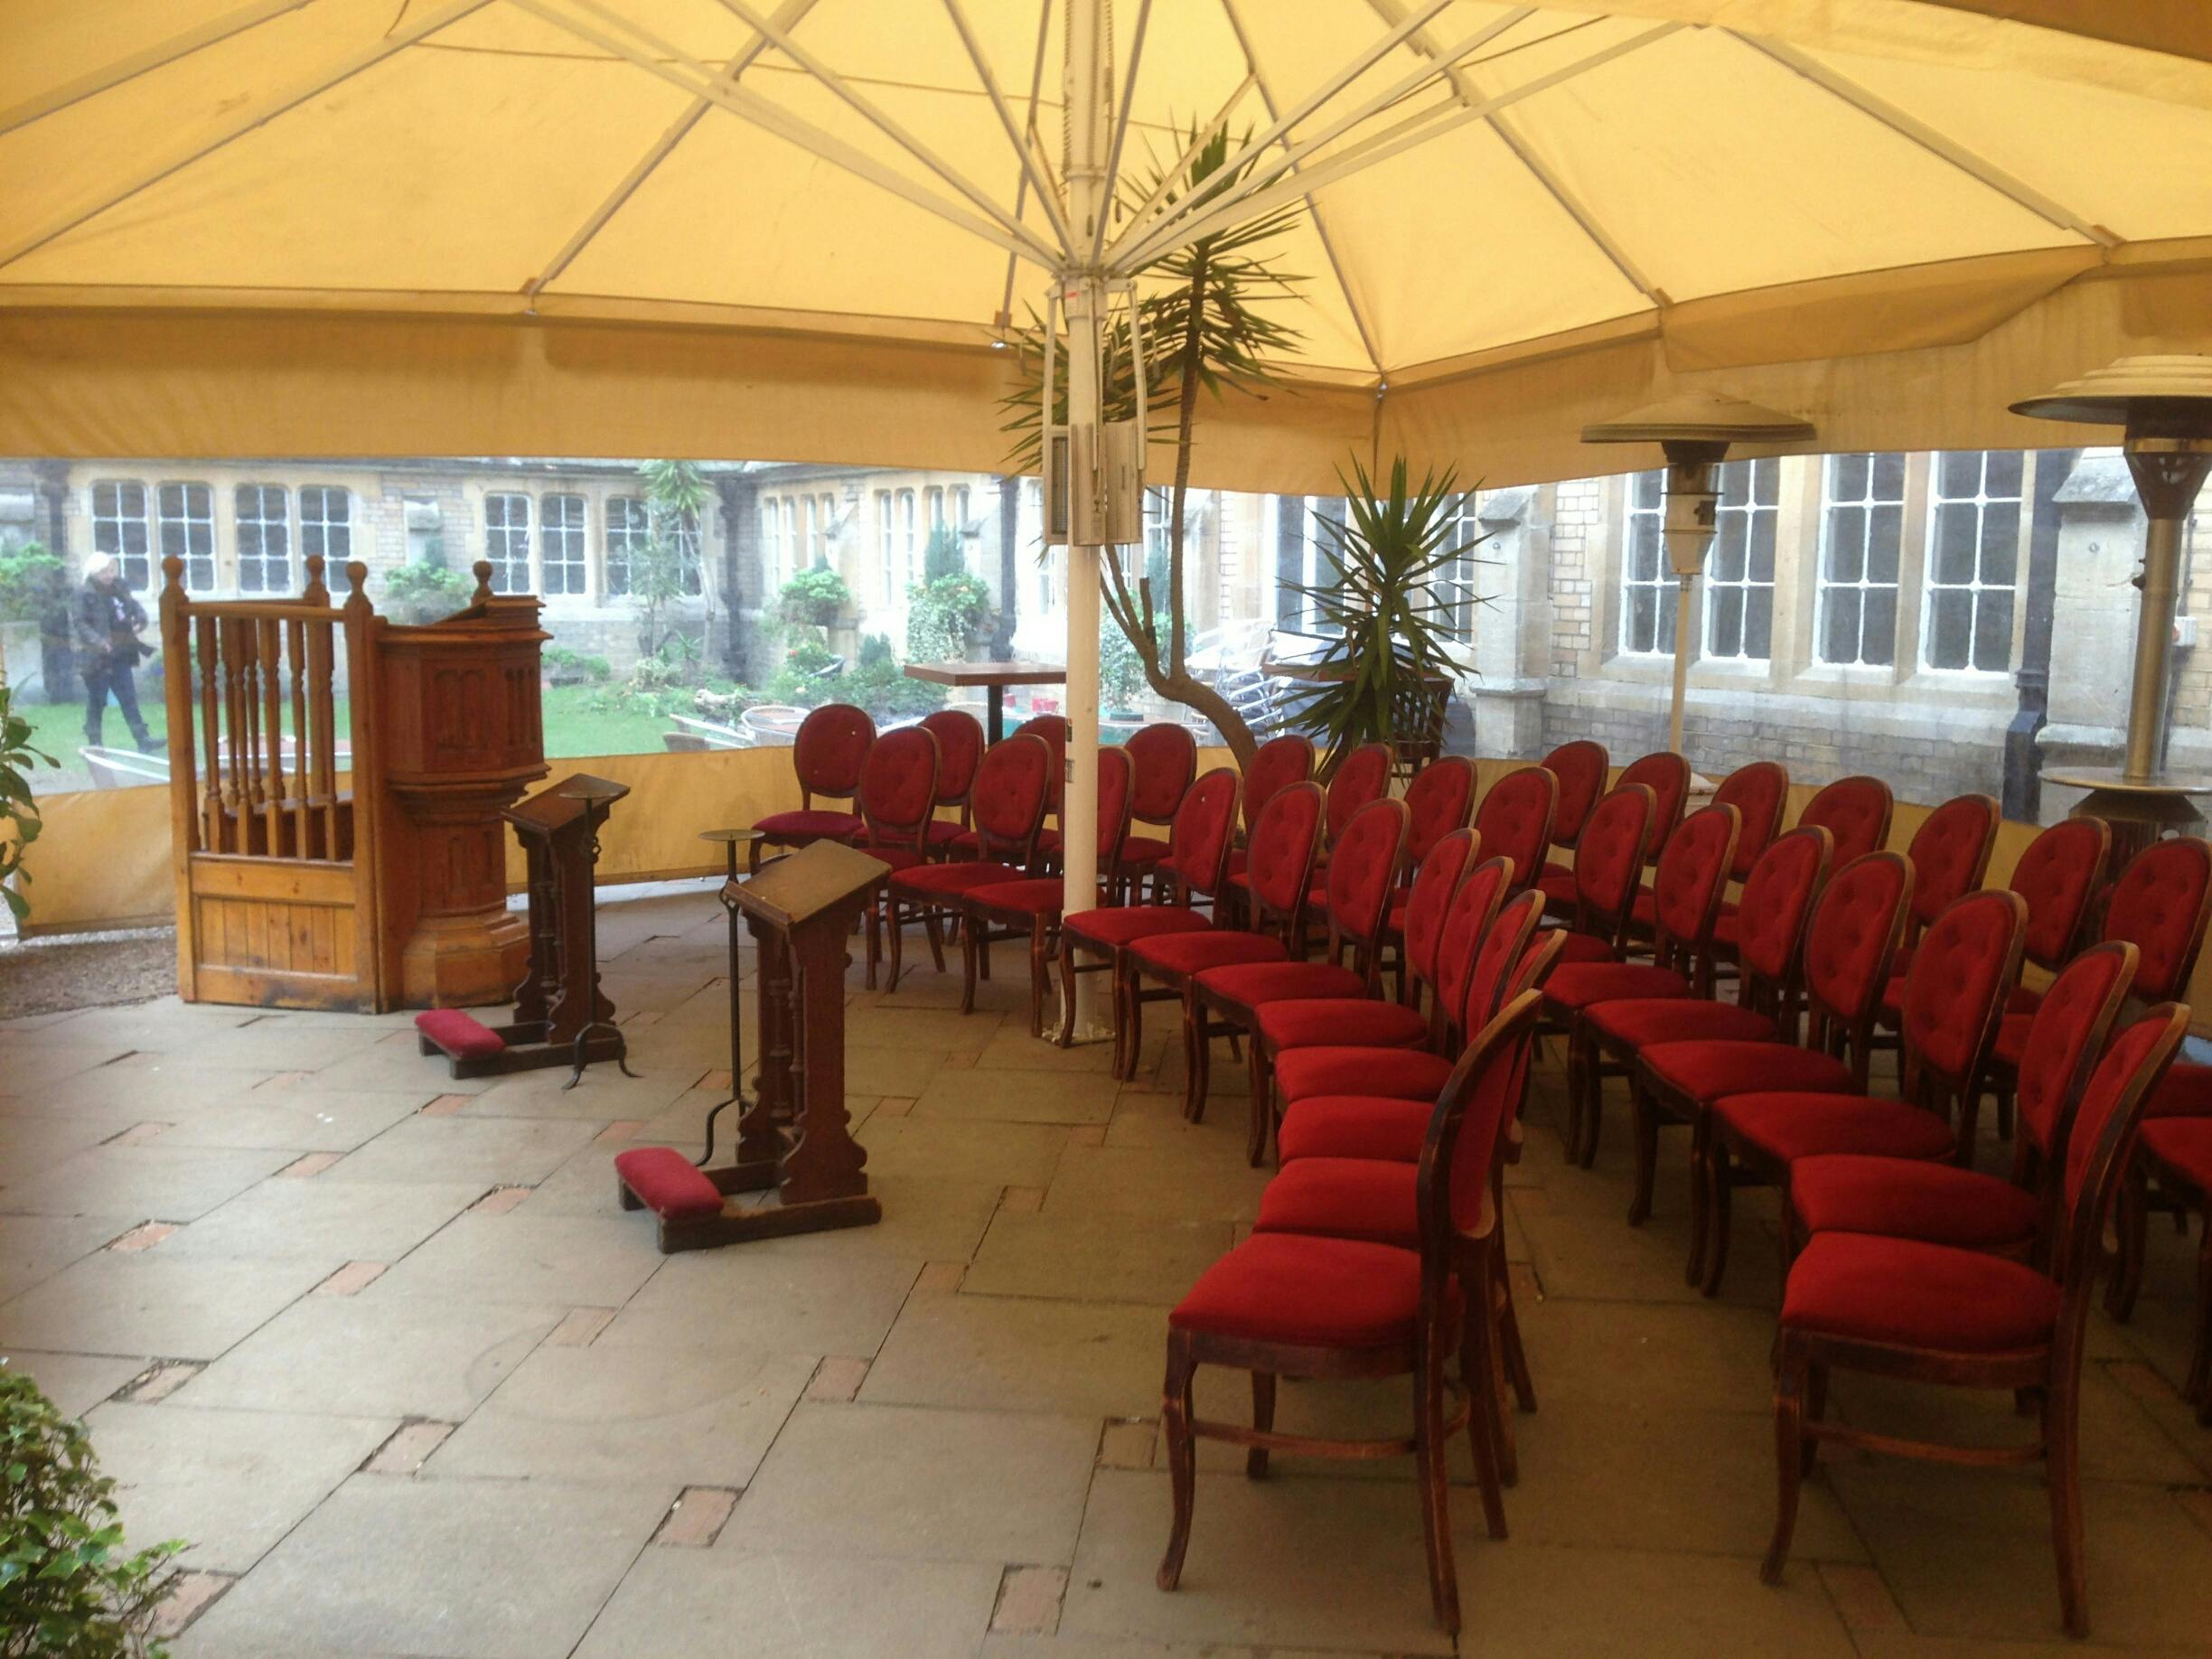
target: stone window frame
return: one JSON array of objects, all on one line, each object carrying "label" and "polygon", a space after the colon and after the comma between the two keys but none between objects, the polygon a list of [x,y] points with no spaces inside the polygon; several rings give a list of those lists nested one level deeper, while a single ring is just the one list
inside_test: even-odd
[{"label": "stone window frame", "polygon": [[[589,548],[590,505],[588,497],[579,490],[548,490],[539,496],[537,506],[540,594],[543,598],[589,601],[592,596],[591,565]],[[555,585],[557,570],[559,575],[559,586]],[[555,517],[557,503],[560,518]]]},{"label": "stone window frame", "polygon": [[[211,595],[218,591],[220,577],[217,522],[213,510],[214,486],[202,480],[171,479],[160,482],[153,490],[154,540],[163,559],[174,554],[184,561],[184,589],[192,595]],[[195,529],[204,533],[204,553],[193,550]],[[196,491],[204,510],[196,515],[191,511],[192,497]],[[170,492],[178,492],[181,510],[173,513],[170,508]],[[172,529],[179,532],[173,544]]]},{"label": "stone window frame", "polygon": [[[324,586],[334,599],[342,599],[351,592],[351,578],[346,567],[352,556],[353,536],[352,491],[344,485],[309,483],[299,485],[295,492],[298,527],[297,543],[304,574],[305,558],[317,553],[323,558]],[[330,510],[333,497],[336,497],[343,516],[332,517]],[[314,497],[315,512],[310,514],[310,496]]]},{"label": "stone window frame", "polygon": [[[1699,662],[1753,667],[1772,662],[1776,629],[1776,576],[1780,567],[1783,480],[1781,457],[1767,456],[1725,461],[1720,469],[1720,499],[1716,509],[1716,531],[1695,602],[1703,614],[1694,617]],[[1716,602],[1723,590],[1740,592],[1743,599],[1738,624],[1739,650],[1724,653],[1714,647],[1723,607]],[[1724,576],[1723,546],[1730,520],[1741,520],[1744,536],[1744,564],[1740,577]],[[1763,592],[1766,605],[1767,651],[1755,654],[1739,648],[1752,637],[1753,601]],[[1765,513],[1769,522],[1769,553],[1766,581],[1755,577],[1752,557],[1760,514]],[[1773,479],[1773,501],[1759,501],[1757,485],[1762,475]],[[1729,500],[1729,486],[1740,480],[1748,485],[1742,501]]]},{"label": "stone window frame", "polygon": [[[1935,451],[1926,457],[1927,481],[1921,574],[1922,617],[1917,634],[1916,666],[1922,673],[1964,675],[1984,680],[2007,679],[2018,670],[2024,631],[2024,581],[2032,536],[2034,502],[2032,450]],[[1944,507],[1969,505],[1975,510],[1975,561],[1973,579],[1965,584],[1938,581],[1936,549]],[[1968,663],[1944,665],[1932,661],[1938,594],[1961,591],[1969,595]],[[2007,610],[2005,661],[1998,668],[1981,667],[1970,661],[1978,637],[1983,595],[2002,592]],[[2011,506],[2014,517],[2010,584],[1986,583],[1980,578],[1989,550],[1989,506]],[[1945,494],[1945,464],[1952,455],[1973,455],[1978,463],[1973,496]],[[2016,456],[2019,464],[2018,491],[2010,496],[1987,495],[1992,455]]]},{"label": "stone window frame", "polygon": [[[1820,501],[1814,567],[1814,627],[1808,642],[1810,659],[1823,668],[1896,670],[1901,664],[1907,592],[1918,585],[1907,582],[1907,552],[1914,452],[1846,452],[1823,455],[1819,468]],[[1854,595],[1856,653],[1848,660],[1829,655],[1829,640],[1843,594]],[[1859,513],[1858,576],[1846,581],[1837,573],[1846,550],[1837,533],[1841,515]],[[1882,514],[1893,515],[1896,544],[1889,553],[1890,576],[1888,581],[1875,579],[1877,550],[1883,539],[1877,530]],[[1888,656],[1870,660],[1867,642],[1882,630],[1869,628],[1871,616],[1879,613],[1879,595],[1889,595]],[[1847,467],[1863,462],[1865,473],[1857,494],[1842,494],[1840,481]],[[1882,488],[1883,463],[1892,456],[1898,462],[1895,499]]]},{"label": "stone window frame", "polygon": [[[1619,527],[1615,540],[1607,637],[1614,643],[1609,655],[1647,664],[1670,658],[1675,636],[1674,613],[1680,586],[1668,563],[1661,533],[1664,520],[1664,473],[1657,469],[1646,469],[1623,476],[1611,503],[1617,509],[1609,517]],[[1632,633],[1637,619],[1634,594],[1647,589],[1652,593],[1652,642],[1647,646],[1636,643]],[[1639,537],[1638,520],[1647,521],[1650,535],[1651,575],[1640,577],[1635,574],[1634,550]],[[1703,638],[1698,618],[1692,615],[1692,640]]]},{"label": "stone window frame", "polygon": [[[231,495],[234,548],[234,584],[239,595],[288,595],[293,592],[296,539],[293,534],[291,487],[281,483],[244,481],[233,484]],[[280,548],[273,559],[269,550],[272,530],[276,532]],[[269,498],[274,493],[278,506],[275,517],[269,512]],[[254,510],[249,517],[248,510],[249,493]],[[272,567],[277,579],[271,582]],[[255,580],[248,586],[249,571]]]},{"label": "stone window frame", "polygon": [[[651,539],[650,513],[642,496],[614,492],[605,498],[601,593],[606,600],[623,598],[629,595],[632,557]],[[762,506],[764,516],[772,511],[771,504],[764,500]]]},{"label": "stone window frame", "polygon": [[[155,573],[157,567],[153,551],[155,544],[150,516],[151,493],[143,480],[110,478],[93,480],[87,488],[87,507],[94,552],[113,556],[122,568],[125,589],[138,595],[150,594],[155,590]],[[134,517],[124,504],[126,492],[135,493],[136,505]],[[111,505],[103,512],[102,492],[111,492]],[[134,526],[136,531],[135,551],[130,532]],[[132,580],[135,562],[138,579]]]},{"label": "stone window frame", "polygon": [[875,491],[875,505],[877,522],[877,552],[885,603],[888,605],[896,603],[896,532],[895,492],[887,488]]},{"label": "stone window frame", "polygon": [[[484,558],[492,565],[491,587],[495,594],[539,592],[533,576],[532,498],[527,492],[486,488],[483,494],[483,520],[484,527]],[[521,503],[521,519],[518,524],[513,517],[513,503]],[[493,522],[493,502],[501,503],[499,522]],[[521,578],[520,586],[512,585],[518,565]],[[516,550],[519,539],[520,558]]]}]

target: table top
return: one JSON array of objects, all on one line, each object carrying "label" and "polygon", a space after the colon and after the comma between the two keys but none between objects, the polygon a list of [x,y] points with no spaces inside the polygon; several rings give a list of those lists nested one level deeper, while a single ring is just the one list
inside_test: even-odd
[{"label": "table top", "polygon": [[699,831],[697,839],[717,843],[742,844],[760,839],[764,832],[753,828],[726,828]]},{"label": "table top", "polygon": [[905,676],[952,687],[976,687],[1062,684],[1067,680],[1065,666],[1034,662],[951,661],[907,664],[904,670]]}]

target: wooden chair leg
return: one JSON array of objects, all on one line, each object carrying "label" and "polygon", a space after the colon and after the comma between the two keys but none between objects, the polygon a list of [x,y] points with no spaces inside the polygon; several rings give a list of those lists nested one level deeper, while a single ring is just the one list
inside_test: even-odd
[{"label": "wooden chair leg", "polygon": [[2064,1627],[2068,1635],[2078,1639],[2088,1635],[2085,1572],[2078,1461],[2078,1414],[2076,1388],[2069,1378],[2058,1377],[2046,1397],[2043,1423],[2047,1480],[2051,1507],[2053,1538]]},{"label": "wooden chair leg", "polygon": [[1033,1039],[1042,1036],[1045,1001],[1047,986],[1047,931],[1045,918],[1039,916],[1032,919],[1029,946],[1030,990],[1030,1035]]},{"label": "wooden chair leg", "polygon": [[[1468,1436],[1489,1536],[1502,1540],[1508,1534],[1503,1495],[1504,1482],[1499,1454],[1503,1411],[1495,1387],[1495,1364],[1492,1354],[1493,1328],[1476,1298],[1469,1297],[1465,1309],[1460,1335],[1459,1364],[1461,1381],[1469,1396]],[[1484,1273],[1479,1270],[1467,1273],[1469,1279],[1480,1279]]]},{"label": "wooden chair leg", "polygon": [[1167,1369],[1163,1392],[1162,1429],[1168,1452],[1173,1507],[1170,1540],[1157,1575],[1157,1585],[1165,1591],[1177,1588],[1189,1539],[1195,1500],[1195,1447],[1192,1428],[1192,1364],[1186,1337],[1172,1330],[1168,1338]]},{"label": "wooden chair leg", "polygon": [[[1828,1390],[1828,1366],[1812,1363],[1806,1367],[1804,1408],[1806,1423],[1817,1424],[1824,1420]],[[1819,1444],[1817,1437],[1806,1433],[1802,1436],[1801,1474],[1810,1476],[1816,1465]]]},{"label": "wooden chair leg", "polygon": [[[1450,1533],[1448,1505],[1449,1489],[1446,1457],[1444,1354],[1441,1343],[1425,1342],[1416,1380],[1416,1470],[1434,1613],[1445,1633],[1456,1636],[1460,1627],[1460,1612]],[[1497,1535],[1502,1535],[1503,1518],[1500,1514]]]},{"label": "wooden chair leg", "polygon": [[1533,1414],[1538,1409],[1536,1392],[1519,1328],[1512,1291],[1511,1268],[1501,1250],[1494,1255],[1497,1338],[1502,1360],[1506,1367],[1519,1411]]},{"label": "wooden chair leg", "polygon": [[1995,1092],[1995,1124],[2000,1139],[2011,1139],[2015,1133],[2014,1093],[2010,1088],[2001,1088]]},{"label": "wooden chair leg", "polygon": [[1143,1003],[1137,974],[1131,970],[1116,972],[1121,1008],[1119,1027],[1122,1034],[1121,1066],[1118,1074],[1122,1081],[1132,1081],[1139,1065],[1143,1042]]},{"label": "wooden chair leg", "polygon": [[1780,1341],[1775,1395],[1775,1436],[1777,1483],[1776,1518],[1769,1546],[1759,1572],[1763,1583],[1779,1584],[1794,1532],[1804,1466],[1803,1399],[1809,1362],[1801,1342],[1785,1331]]},{"label": "wooden chair leg", "polygon": [[903,971],[903,942],[904,920],[901,915],[899,902],[895,896],[887,896],[884,902],[885,921],[888,934],[888,968],[886,989],[887,993],[895,993]]},{"label": "wooden chair leg", "polygon": [[[980,923],[961,930],[961,944],[962,969],[962,983],[960,1011],[964,1015],[973,1012],[977,979],[979,937],[984,931]],[[1036,1035],[1035,1010],[1033,1007],[1032,1036]]]},{"label": "wooden chair leg", "polygon": [[880,929],[881,914],[881,901],[871,901],[866,914],[866,961],[865,987],[871,991],[876,988],[878,966],[881,960]]},{"label": "wooden chair leg", "polygon": [[[1075,948],[1073,936],[1064,929],[1059,954],[1060,1015],[1061,1020],[1055,1045],[1064,1049],[1072,1045],[1075,1016],[1075,975],[1073,960]],[[1120,1024],[1117,1020],[1117,1033]]]},{"label": "wooden chair leg", "polygon": [[1711,1230],[1711,1196],[1707,1167],[1707,1144],[1711,1132],[1709,1120],[1701,1113],[1692,1122],[1690,1167],[1691,1176],[1691,1232],[1689,1255],[1685,1276],[1686,1282],[1695,1286],[1702,1280]]},{"label": "wooden chair leg", "polygon": [[[1278,1380],[1273,1373],[1254,1370],[1251,1374],[1254,1429],[1263,1432],[1271,1430],[1274,1425]],[[1256,1446],[1248,1448],[1246,1471],[1249,1479],[1266,1479],[1270,1473],[1270,1451],[1268,1448]]]},{"label": "wooden chair leg", "polygon": [[1602,1104],[1602,1085],[1598,1056],[1590,1039],[1571,1030],[1568,1037],[1568,1083],[1576,1099],[1575,1120],[1579,1124],[1579,1143],[1576,1154],[1577,1166],[1586,1169],[1593,1167],[1600,1139]]},{"label": "wooden chair leg", "polygon": [[1716,1135],[1709,1135],[1705,1166],[1711,1233],[1708,1259],[1701,1290],[1706,1298],[1717,1297],[1724,1277],[1731,1237],[1732,1166],[1728,1150]]},{"label": "wooden chair leg", "polygon": [[1246,1058],[1249,1101],[1251,1115],[1250,1133],[1258,1138],[1263,1158],[1271,1139],[1272,1120],[1272,1068],[1258,1030],[1254,1029],[1250,1036]]},{"label": "wooden chair leg", "polygon": [[1660,1127],[1656,1110],[1646,1092],[1632,1077],[1630,1083],[1630,1101],[1635,1162],[1634,1186],[1626,1220],[1631,1226],[1642,1225],[1651,1214],[1654,1189]]},{"label": "wooden chair leg", "polygon": [[2120,1185],[2114,1212],[2113,1225],[2117,1245],[2117,1259],[2111,1266],[2104,1307],[2110,1317],[2123,1323],[2130,1319],[2141,1284],[2145,1254],[2148,1213],[2147,1176],[2139,1156],[2133,1156]]},{"label": "wooden chair leg", "polygon": [[2194,1400],[2198,1422],[2212,1428],[2212,1192],[2204,1195],[2199,1206],[2199,1244],[2195,1338],[2192,1361],[2184,1396]]},{"label": "wooden chair leg", "polygon": [[[939,913],[932,907],[922,911],[922,920],[936,971],[942,975],[945,969],[942,931]],[[982,978],[989,979],[989,963],[987,956],[981,966]]]}]

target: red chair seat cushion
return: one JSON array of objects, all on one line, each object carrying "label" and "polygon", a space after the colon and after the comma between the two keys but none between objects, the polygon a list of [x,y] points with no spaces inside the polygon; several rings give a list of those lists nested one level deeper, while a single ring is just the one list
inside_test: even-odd
[{"label": "red chair seat cushion", "polygon": [[441,1051],[457,1059],[483,1058],[504,1052],[504,1041],[473,1017],[460,1008],[435,1008],[417,1015],[414,1022],[418,1031]]},{"label": "red chair seat cushion", "polygon": [[1918,1240],[1965,1249],[2002,1250],[2029,1243],[2037,1231],[2039,1202],[2035,1195],[2003,1179],[1942,1163],[1859,1154],[1822,1154],[1801,1158],[1790,1169],[1790,1204],[1798,1223],[1807,1233],[1847,1232]]},{"label": "red chair seat cushion", "polygon": [[1354,998],[1364,996],[1366,987],[1362,976],[1349,970],[1328,963],[1280,961],[1236,965],[1206,970],[1198,977],[1204,989],[1250,1008],[1266,1002],[1295,998]]},{"label": "red chair seat cushion", "polygon": [[1293,1101],[1284,1112],[1278,1136],[1279,1157],[1286,1172],[1294,1162],[1302,1158],[1364,1159],[1405,1165],[1417,1165],[1435,1109],[1434,1095],[1425,1098],[1390,1098],[1356,1094],[1328,1094]]},{"label": "red chair seat cushion", "polygon": [[1740,1146],[1757,1149],[1778,1164],[1827,1153],[1856,1153],[1889,1158],[1927,1159],[1948,1158],[1955,1144],[1948,1124],[1930,1111],[1905,1102],[1839,1092],[1786,1092],[1738,1094],[1720,1099],[1711,1105],[1716,1129]]},{"label": "red chair seat cushion", "polygon": [[1263,1189],[1254,1233],[1315,1233],[1418,1249],[1417,1164],[1346,1157],[1308,1157],[1285,1166]]},{"label": "red chair seat cushion", "polygon": [[625,1151],[616,1156],[614,1166],[620,1180],[654,1214],[667,1219],[689,1219],[720,1214],[723,1207],[723,1196],[709,1179],[677,1149],[667,1147],[646,1147]]},{"label": "red chair seat cushion", "polygon": [[1577,1011],[1599,1003],[1628,999],[1687,998],[1695,994],[1688,980],[1678,973],[1649,964],[1597,961],[1568,962],[1555,970],[1543,988],[1543,1003],[1547,1010]]},{"label": "red chair seat cushion", "polygon": [[858,813],[815,809],[773,813],[756,820],[754,826],[767,839],[783,840],[793,838],[841,839],[859,834],[865,830],[865,820]]},{"label": "red chair seat cushion", "polygon": [[1278,938],[1235,929],[1216,929],[1202,932],[1161,935],[1141,940],[1131,950],[1139,967],[1190,975],[1209,968],[1242,963],[1283,961],[1289,952]]},{"label": "red chair seat cushion", "polygon": [[1392,1047],[1420,1045],[1428,1037],[1429,1019],[1417,1009],[1400,1004],[1360,998],[1297,999],[1267,1003],[1257,1011],[1257,1030],[1270,1047],[1279,1052],[1320,1045]]},{"label": "red chair seat cushion", "polygon": [[2188,1178],[2201,1192],[2212,1192],[2212,1116],[2167,1117],[2145,1123],[2140,1132],[2143,1145],[2160,1160]]},{"label": "red chair seat cushion", "polygon": [[945,849],[957,845],[973,848],[979,845],[979,838],[973,830],[965,828],[956,820],[933,820],[925,828],[925,842],[933,849]]},{"label": "red chair seat cushion", "polygon": [[1352,1349],[1392,1347],[1412,1342],[1419,1311],[1420,1259],[1414,1251],[1360,1241],[1275,1232],[1251,1237],[1208,1268],[1168,1317],[1171,1327],[1251,1341]]},{"label": "red chair seat cushion", "polygon": [[1608,941],[1596,935],[1571,930],[1559,930],[1563,934],[1563,942],[1558,959],[1560,967],[1579,964],[1605,964],[1617,962],[1619,959]]},{"label": "red chair seat cushion", "polygon": [[1120,859],[1125,866],[1148,866],[1163,861],[1170,855],[1170,843],[1166,839],[1131,835],[1124,839],[1120,851]]},{"label": "red chair seat cushion", "polygon": [[1848,1092],[1854,1080],[1848,1064],[1812,1049],[1785,1044],[1756,1041],[1682,1040],[1656,1044],[1640,1050],[1639,1060],[1650,1078],[1684,1098],[1709,1102],[1725,1096],[1781,1091]]},{"label": "red chair seat cushion", "polygon": [[1583,1015],[1588,1026],[1616,1049],[1641,1048],[1664,1043],[1693,1041],[1779,1042],[1779,1028],[1772,1017],[1729,1003],[1667,998],[1607,1001],[1590,1006]]},{"label": "red chair seat cushion", "polygon": [[928,865],[897,871],[890,882],[895,893],[923,899],[941,898],[1019,878],[1021,872],[1016,867],[996,862],[971,861],[958,863]]},{"label": "red chair seat cushion", "polygon": [[1080,939],[1103,945],[1120,945],[1160,934],[1209,930],[1212,924],[1207,915],[1186,907],[1169,905],[1135,905],[1080,912],[1064,920],[1064,931]]},{"label": "red chair seat cushion", "polygon": [[1293,1047],[1278,1054],[1275,1066],[1276,1088],[1286,1103],[1313,1097],[1346,1094],[1426,1100],[1433,1103],[1451,1072],[1453,1064],[1422,1049],[1333,1045]]},{"label": "red chair seat cushion", "polygon": [[1040,914],[1057,914],[1061,910],[1064,887],[1060,876],[1047,876],[999,881],[970,891],[966,896],[972,905],[990,910]]},{"label": "red chair seat cushion", "polygon": [[2212,1116],[2212,1065],[2175,1062],[2151,1093],[2145,1111],[2146,1118],[2190,1118]]},{"label": "red chair seat cushion", "polygon": [[920,867],[927,862],[925,854],[914,848],[904,847],[883,847],[864,843],[858,845],[858,849],[888,866],[893,874]]},{"label": "red chair seat cushion", "polygon": [[1824,1233],[1812,1238],[1791,1268],[1780,1318],[1786,1327],[1855,1340],[1939,1353],[1988,1354],[2030,1351],[2051,1341],[2060,1301],[2060,1287],[2039,1271],[2004,1258],[1922,1242],[1855,1233]]}]

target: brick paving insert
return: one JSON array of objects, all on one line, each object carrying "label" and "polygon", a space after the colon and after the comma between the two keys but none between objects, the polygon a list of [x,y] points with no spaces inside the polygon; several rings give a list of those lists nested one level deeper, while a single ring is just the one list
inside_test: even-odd
[{"label": "brick paving insert", "polygon": [[341,1161],[344,1154],[324,1151],[306,1154],[276,1172],[278,1176],[293,1178],[312,1178]]},{"label": "brick paving insert", "polygon": [[129,1253],[154,1248],[178,1230],[175,1224],[158,1222],[148,1222],[130,1230],[111,1242],[106,1248],[110,1251]]},{"label": "brick paving insert", "polygon": [[429,1420],[419,1420],[402,1425],[362,1466],[361,1473],[383,1475],[413,1475],[436,1448],[455,1430],[456,1424]]},{"label": "brick paving insert", "polygon": [[312,1294],[326,1296],[353,1296],[388,1270],[385,1263],[356,1261],[346,1264],[314,1288]]},{"label": "brick paving insert", "polygon": [[458,1113],[468,1105],[473,1096],[450,1093],[437,1096],[420,1109],[420,1115],[436,1116],[451,1116]]},{"label": "brick paving insert", "polygon": [[822,1360],[805,1392],[804,1398],[811,1401],[848,1402],[854,1399],[867,1375],[870,1361],[850,1356],[830,1356]]},{"label": "brick paving insert", "polygon": [[581,1308],[571,1310],[546,1339],[548,1345],[566,1347],[587,1347],[615,1317],[616,1309],[595,1308]]},{"label": "brick paving insert", "polygon": [[202,1362],[161,1362],[114,1397],[126,1401],[143,1404],[157,1402],[199,1375],[206,1368]]},{"label": "brick paving insert", "polygon": [[473,1213],[486,1214],[502,1214],[513,1211],[528,1198],[533,1189],[524,1186],[507,1186],[494,1188],[471,1207]]},{"label": "brick paving insert", "polygon": [[705,1548],[714,1543],[733,1511],[740,1495],[736,1489],[693,1486],[685,1488],[655,1534],[652,1542],[664,1547]]},{"label": "brick paving insert", "polygon": [[180,1635],[236,1581],[238,1575],[191,1570],[181,1574],[168,1595],[160,1603],[150,1624],[149,1634],[157,1640],[169,1640]]},{"label": "brick paving insert", "polygon": [[1002,1579],[998,1603],[991,1618],[990,1630],[996,1635],[1051,1636],[1057,1630],[1069,1575],[1065,1568],[1010,1565]]}]

